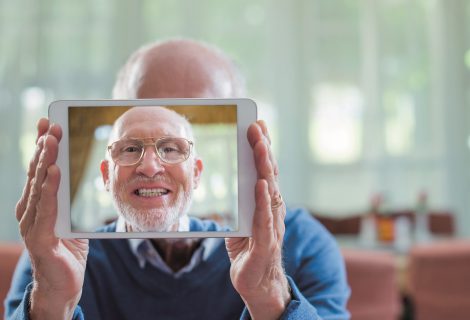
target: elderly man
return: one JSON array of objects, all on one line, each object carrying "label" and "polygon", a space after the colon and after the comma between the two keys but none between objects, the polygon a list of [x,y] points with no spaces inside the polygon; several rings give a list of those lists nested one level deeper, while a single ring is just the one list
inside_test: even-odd
[{"label": "elderly man", "polygon": [[118,231],[136,232],[169,231],[188,231],[189,223],[187,215],[191,201],[193,189],[197,188],[203,167],[202,160],[198,158],[192,153],[193,139],[192,129],[188,121],[174,111],[161,107],[135,107],[124,113],[115,123],[110,139],[111,143],[108,149],[111,159],[102,160],[101,171],[106,189],[111,192],[114,204],[119,214]]},{"label": "elderly man", "polygon": [[[141,240],[61,240],[54,236],[53,229],[57,213],[57,191],[60,174],[55,164],[61,129],[42,118],[38,124],[37,150],[31,162],[26,185],[16,213],[28,253],[21,257],[6,303],[7,319],[79,319],[83,317],[90,319],[238,319],[347,319],[349,315],[345,308],[349,290],[346,282],[343,262],[333,238],[304,211],[299,209],[286,212],[281,200],[277,182],[278,168],[270,150],[270,141],[266,125],[260,120],[249,127],[247,135],[253,150],[258,178],[255,188],[255,207],[252,238],[206,239],[201,241]],[[233,64],[219,51],[201,43],[185,40],[173,40],[145,47],[134,53],[119,74],[113,93],[115,98],[210,97],[224,98],[243,95],[242,80]],[[127,167],[119,166],[119,161],[103,162],[101,168],[105,182],[116,198],[128,198],[128,194],[118,195],[117,185],[135,177],[157,177],[170,169],[161,163],[152,148],[147,147],[139,162]],[[194,159],[180,165],[184,176],[196,184],[201,167]],[[130,112],[121,119],[123,129],[136,128],[135,113]],[[132,219],[124,219],[130,228],[145,228]],[[215,227],[215,224],[196,224],[191,228],[199,230]],[[158,138],[159,131],[142,132],[152,138]],[[188,190],[191,186],[181,179],[179,189]],[[148,110],[150,116],[162,115],[161,110]],[[143,130],[158,130],[144,125]]]}]

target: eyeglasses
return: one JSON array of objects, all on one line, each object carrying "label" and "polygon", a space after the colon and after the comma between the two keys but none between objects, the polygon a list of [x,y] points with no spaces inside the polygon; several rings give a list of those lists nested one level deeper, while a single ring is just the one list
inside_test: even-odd
[{"label": "eyeglasses", "polygon": [[183,162],[189,158],[193,144],[193,142],[184,138],[172,137],[162,137],[158,139],[151,138],[141,139],[135,139],[131,138],[127,139],[123,139],[116,141],[107,147],[109,153],[114,162],[118,165],[123,166],[131,166],[140,162],[144,154],[145,148],[147,146],[154,146],[156,153],[160,159],[162,161],[169,164],[177,164]]}]

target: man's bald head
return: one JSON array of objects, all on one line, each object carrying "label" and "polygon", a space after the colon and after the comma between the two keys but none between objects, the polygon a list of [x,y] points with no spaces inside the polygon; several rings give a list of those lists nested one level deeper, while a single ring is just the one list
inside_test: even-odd
[{"label": "man's bald head", "polygon": [[136,51],[128,60],[119,73],[113,91],[113,97],[122,99],[145,98],[174,98],[178,97],[185,98],[220,98],[239,97],[244,95],[244,81],[235,65],[226,55],[216,48],[200,42],[182,39],[180,40],[170,40],[145,46]]},{"label": "man's bald head", "polygon": [[113,129],[110,136],[110,143],[118,139],[124,134],[124,128],[127,128],[130,124],[137,123],[141,123],[144,121],[152,121],[155,119],[163,119],[167,122],[170,122],[183,128],[184,132],[184,137],[190,140],[193,140],[193,133],[191,125],[188,120],[177,112],[161,106],[153,106],[148,107],[133,107],[124,113],[114,122]]}]

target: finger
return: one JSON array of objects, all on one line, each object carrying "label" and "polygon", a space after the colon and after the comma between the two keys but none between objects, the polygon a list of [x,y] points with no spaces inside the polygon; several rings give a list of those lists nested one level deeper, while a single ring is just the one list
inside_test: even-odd
[{"label": "finger", "polygon": [[20,220],[20,233],[24,236],[34,223],[37,209],[37,206],[41,196],[41,189],[45,179],[48,167],[56,161],[58,149],[58,141],[53,135],[47,135],[44,139],[44,146],[39,158],[34,176],[31,183],[29,194],[25,211]]},{"label": "finger", "polygon": [[[47,239],[50,241],[54,242],[58,241],[54,233],[54,229],[57,217],[57,194],[60,182],[60,172],[58,166],[53,164],[48,167],[45,180],[41,187],[41,197],[37,206],[37,213],[35,217],[34,230],[33,234],[31,236],[35,239]],[[40,244],[44,244],[42,240]]]},{"label": "finger", "polygon": [[45,134],[48,131],[49,127],[49,120],[46,118],[40,118],[37,124],[37,135],[36,142],[38,142],[39,138]]},{"label": "finger", "polygon": [[257,123],[252,123],[248,128],[247,133],[247,137],[251,147],[254,148],[255,144],[260,140],[262,140],[263,135],[261,129]]},{"label": "finger", "polygon": [[274,194],[271,198],[271,210],[273,217],[273,227],[275,231],[276,239],[281,245],[284,237],[285,229],[285,222],[286,208],[281,196],[280,196],[279,192],[274,192]]},{"label": "finger", "polygon": [[266,144],[260,141],[255,147],[255,165],[260,179],[265,179],[268,184],[268,189],[271,201],[271,204],[273,204],[273,199],[280,201],[280,205],[270,208],[273,216],[273,227],[276,232],[276,239],[280,241],[283,239],[285,228],[284,222],[286,209],[284,204],[280,198],[280,192],[276,176],[273,170],[272,164],[268,155],[268,150]]},{"label": "finger", "polygon": [[51,124],[48,131],[48,134],[52,135],[58,140],[56,141],[60,141],[62,137],[62,130],[60,126],[61,125],[55,124]]},{"label": "finger", "polygon": [[268,191],[268,185],[266,181],[262,179],[257,181],[255,188],[255,199],[256,205],[253,219],[252,238],[256,248],[260,250],[260,252],[269,252],[274,239],[273,234],[273,217],[271,211],[271,203]]},{"label": "finger", "polygon": [[59,124],[50,124],[49,120],[46,118],[41,118],[38,122],[37,126],[37,130],[38,132],[36,142],[40,139],[39,138],[47,133],[56,137],[58,141],[60,141],[62,136],[62,130]]},{"label": "finger", "polygon": [[[46,118],[41,118],[37,123],[37,133],[36,142],[37,146],[34,154],[29,164],[27,175],[27,180],[24,187],[22,195],[16,206],[16,217],[18,221],[20,221],[25,211],[31,188],[32,179],[33,179],[36,171],[36,167],[39,159],[39,155],[42,153],[44,135],[50,130],[49,125],[49,120]],[[57,136],[59,141],[61,137],[61,131],[60,127],[58,128],[53,128],[52,130],[53,134]]]},{"label": "finger", "polygon": [[[278,167],[269,145],[270,141],[268,131],[264,121],[260,120],[254,124],[249,128],[248,136],[254,150],[255,160],[255,164],[259,179],[265,179],[268,184],[268,190],[271,200],[279,198],[280,193],[277,181],[278,171]],[[284,222],[286,211],[285,205],[282,201],[281,204],[275,208],[271,208],[273,219],[273,227],[276,232],[276,238],[280,241],[282,241],[285,230],[285,226]]]},{"label": "finger", "polygon": [[277,163],[271,149],[271,139],[270,139],[266,124],[262,119],[251,125],[248,130],[247,134],[249,142],[252,148],[260,141],[265,141],[268,148],[270,161],[271,161],[276,179],[279,173],[279,171]]},{"label": "finger", "polygon": [[269,156],[269,150],[264,141],[260,141],[254,146],[255,167],[257,171],[258,177],[260,179],[265,179],[268,183],[269,190],[269,194],[272,196],[278,189],[277,179],[274,173],[274,169]]},{"label": "finger", "polygon": [[264,123],[264,120],[263,122],[263,126],[261,126],[263,133],[268,141],[269,142],[268,147],[269,154],[270,160],[272,164],[274,173],[276,179],[276,181],[279,174],[279,170],[277,162],[275,157],[274,156],[271,146],[271,141],[267,128]]},{"label": "finger", "polygon": [[267,129],[265,122],[263,120],[259,120],[256,122],[251,124],[248,129],[247,134],[248,139],[252,147],[256,144],[258,140],[261,140],[266,139],[269,145],[271,142]]},{"label": "finger", "polygon": [[271,143],[271,141],[267,127],[267,126],[264,120],[258,120],[256,123],[258,124],[263,134],[267,139],[269,143],[270,145]]},{"label": "finger", "polygon": [[264,120],[263,120],[256,121],[260,127],[263,134],[266,138],[268,141],[268,147],[270,159],[273,167],[274,174],[277,180],[278,174],[279,176],[279,171],[278,167],[277,162],[273,154],[271,147],[271,140],[266,124]]},{"label": "finger", "polygon": [[38,161],[43,148],[43,136],[41,136],[37,142],[36,150],[29,164],[27,175],[27,180],[24,187],[22,195],[16,206],[16,217],[19,222],[25,211],[30,192],[32,179],[34,178],[35,173]]}]

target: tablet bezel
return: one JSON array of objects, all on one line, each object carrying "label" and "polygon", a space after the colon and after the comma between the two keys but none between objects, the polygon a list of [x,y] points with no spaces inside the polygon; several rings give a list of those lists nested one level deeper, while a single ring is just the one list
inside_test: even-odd
[{"label": "tablet bezel", "polygon": [[[195,238],[218,237],[247,237],[252,235],[252,226],[255,204],[254,189],[257,177],[252,150],[247,139],[247,130],[250,124],[257,120],[257,107],[253,100],[244,98],[236,99],[146,99],[124,100],[60,100],[51,103],[49,107],[49,121],[58,124],[62,127],[62,138],[59,144],[59,149],[57,163],[61,173],[61,179],[58,194],[58,210],[55,231],[57,237],[66,239],[83,238],[91,239],[98,238],[117,238],[121,239],[130,238]],[[201,232],[197,231],[181,232],[72,232],[71,227],[69,154],[69,132],[68,109],[75,107],[140,106],[165,106],[168,105],[203,106],[232,105],[237,105],[237,142],[238,186],[238,231],[219,231]]]}]

